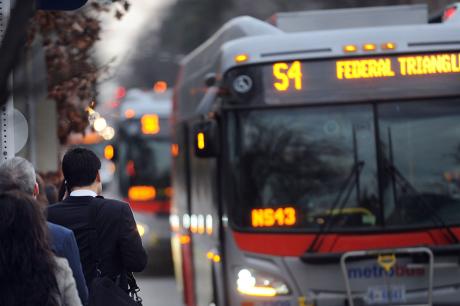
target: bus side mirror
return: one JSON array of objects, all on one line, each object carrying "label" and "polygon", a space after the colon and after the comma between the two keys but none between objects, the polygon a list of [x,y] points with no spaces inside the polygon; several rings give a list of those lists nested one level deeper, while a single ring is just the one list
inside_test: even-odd
[{"label": "bus side mirror", "polygon": [[117,152],[117,148],[115,144],[109,144],[104,147],[104,158],[115,163],[117,162],[118,156]]},{"label": "bus side mirror", "polygon": [[220,150],[219,131],[217,121],[213,119],[207,119],[209,120],[202,121],[195,124],[193,128],[194,144],[195,155],[202,158],[217,157],[219,154]]}]

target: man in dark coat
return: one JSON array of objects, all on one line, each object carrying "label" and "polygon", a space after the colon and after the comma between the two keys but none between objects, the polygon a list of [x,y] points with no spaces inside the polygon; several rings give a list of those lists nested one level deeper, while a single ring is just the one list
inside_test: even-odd
[{"label": "man in dark coat", "polygon": [[[56,256],[62,257],[66,258],[72,270],[73,275],[75,279],[77,288],[81,302],[85,305],[88,299],[88,292],[83,273],[78,249],[75,237],[72,231],[62,226],[48,222],[47,224],[51,240],[51,247]],[[35,170],[32,164],[28,161],[20,157],[15,157],[0,163],[0,192],[16,189],[33,196],[36,198],[39,193]]]},{"label": "man in dark coat", "polygon": [[132,212],[128,204],[117,200],[105,199],[99,196],[102,190],[99,172],[101,165],[99,158],[90,150],[83,148],[75,148],[68,151],[63,158],[62,166],[65,182],[69,196],[59,203],[52,205],[48,208],[48,220],[73,230],[76,237],[80,253],[84,273],[87,284],[89,286],[99,270],[102,276],[106,276],[119,281],[122,288],[127,290],[126,272],[141,272],[147,264],[147,256],[142,244]]}]

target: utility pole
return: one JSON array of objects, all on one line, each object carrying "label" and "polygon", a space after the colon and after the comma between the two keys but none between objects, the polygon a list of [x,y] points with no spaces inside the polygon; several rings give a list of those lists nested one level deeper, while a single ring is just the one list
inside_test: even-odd
[{"label": "utility pole", "polygon": [[[0,120],[1,124],[0,137],[1,141],[0,160],[5,160],[14,156],[14,134],[13,99],[12,95],[7,95],[6,92],[8,92],[12,85],[12,81],[11,74],[9,73],[3,77],[0,77],[4,83],[2,87],[0,96],[2,100],[0,104]],[[0,3],[0,39],[3,45],[11,13],[12,0],[5,0]]]}]

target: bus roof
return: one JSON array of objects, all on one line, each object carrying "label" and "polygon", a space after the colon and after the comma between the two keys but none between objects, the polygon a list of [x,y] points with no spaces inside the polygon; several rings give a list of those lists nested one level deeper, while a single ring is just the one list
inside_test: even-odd
[{"label": "bus roof", "polygon": [[[127,93],[120,106],[120,117],[135,118],[139,118],[145,114],[155,113],[161,117],[168,117],[171,112],[171,104],[172,94],[170,90],[163,93],[156,93],[148,91],[144,91],[139,89],[130,89]],[[127,111],[131,113],[131,115],[126,116]]]},{"label": "bus roof", "polygon": [[239,38],[266,35],[282,34],[282,31],[272,25],[252,17],[246,16],[242,16],[233,19],[228,22],[209,39],[183,59],[182,63],[184,75],[193,75],[199,73],[204,70],[206,71],[211,69],[216,63],[217,59],[216,55],[220,54],[220,50],[225,43]]},{"label": "bus roof", "polygon": [[285,32],[298,32],[320,30],[371,27],[375,27],[391,25],[393,26],[400,25],[420,24],[427,23],[428,19],[428,7],[424,4],[419,5],[405,5],[395,6],[373,7],[346,9],[339,9],[278,13],[271,18],[270,22]]},{"label": "bus roof", "polygon": [[[234,59],[238,54],[248,54],[249,60],[244,65],[276,61],[281,60],[322,58],[335,57],[358,56],[367,56],[398,53],[410,53],[460,49],[460,40],[456,39],[460,29],[460,24],[426,24],[414,26],[409,25],[366,28],[289,33],[268,39],[262,36],[240,39],[223,44],[220,59],[220,71],[224,72],[239,65]],[[361,50],[351,54],[346,54],[343,46],[350,45],[361,46],[369,42],[378,45],[388,42],[396,44],[396,50],[370,52]]]}]

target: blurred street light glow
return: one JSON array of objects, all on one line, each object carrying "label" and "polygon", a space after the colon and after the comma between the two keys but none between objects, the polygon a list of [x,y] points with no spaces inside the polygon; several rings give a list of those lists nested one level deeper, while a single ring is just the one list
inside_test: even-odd
[{"label": "blurred street light glow", "polygon": [[90,124],[90,125],[94,125],[95,121],[101,117],[100,114],[91,107],[87,107],[86,110],[88,113],[88,120]]},{"label": "blurred street light glow", "polygon": [[117,89],[117,90],[115,95],[117,100],[119,100],[123,99],[126,95],[126,88],[122,86],[119,86]]},{"label": "blurred street light glow", "polygon": [[168,87],[168,86],[167,82],[163,81],[159,81],[155,83],[154,88],[154,92],[157,93],[163,93],[167,91]]},{"label": "blurred street light glow", "polygon": [[134,110],[132,109],[127,109],[124,114],[127,119],[129,119],[134,118],[136,114]]},{"label": "blurred street light glow", "polygon": [[107,123],[105,119],[102,117],[98,117],[94,122],[93,126],[95,131],[97,132],[101,132],[107,127]]},{"label": "blurred street light glow", "polygon": [[115,131],[113,127],[109,126],[107,126],[104,130],[100,132],[101,136],[106,140],[112,140],[115,135]]}]

